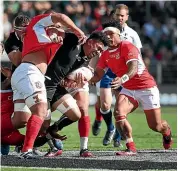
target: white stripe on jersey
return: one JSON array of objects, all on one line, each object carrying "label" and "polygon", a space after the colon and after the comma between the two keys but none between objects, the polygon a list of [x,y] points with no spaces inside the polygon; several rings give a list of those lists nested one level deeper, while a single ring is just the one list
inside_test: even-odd
[{"label": "white stripe on jersey", "polygon": [[130,42],[136,46],[139,50],[142,48],[142,44],[140,39],[136,31],[133,30],[133,29],[126,25],[125,27],[124,25],[123,31],[121,33],[121,40],[125,40]]},{"label": "white stripe on jersey", "polygon": [[49,37],[46,33],[45,27],[49,26],[54,25],[54,24],[51,19],[51,16],[46,16],[48,17],[43,18],[36,23],[33,27],[33,29],[37,37],[39,42],[42,43],[52,42],[51,41]]}]

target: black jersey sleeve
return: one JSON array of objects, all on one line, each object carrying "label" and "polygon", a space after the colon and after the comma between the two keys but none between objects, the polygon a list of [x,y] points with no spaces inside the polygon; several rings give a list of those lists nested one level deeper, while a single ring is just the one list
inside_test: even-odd
[{"label": "black jersey sleeve", "polygon": [[18,39],[17,38],[15,34],[15,32],[12,32],[8,38],[5,42],[4,47],[7,54],[8,54],[13,51],[16,50],[22,51],[22,42]]}]

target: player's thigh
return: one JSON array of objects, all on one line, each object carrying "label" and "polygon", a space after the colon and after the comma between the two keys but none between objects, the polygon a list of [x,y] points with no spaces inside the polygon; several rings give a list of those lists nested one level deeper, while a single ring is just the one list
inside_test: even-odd
[{"label": "player's thigh", "polygon": [[84,116],[88,115],[89,101],[89,93],[86,91],[79,91],[74,95],[74,99],[75,99],[80,110],[82,115]]},{"label": "player's thigh", "polygon": [[125,116],[129,113],[134,109],[136,108],[135,103],[136,102],[134,102],[130,99],[132,98],[124,94],[119,94],[116,100],[114,111],[114,113],[115,117],[119,116],[123,116],[121,115]]},{"label": "player's thigh", "polygon": [[150,128],[154,128],[158,125],[160,125],[162,121],[161,120],[161,115],[160,102],[159,91],[157,87],[156,86],[148,89],[137,91],[136,94],[139,99],[143,109],[146,116],[147,121]]}]

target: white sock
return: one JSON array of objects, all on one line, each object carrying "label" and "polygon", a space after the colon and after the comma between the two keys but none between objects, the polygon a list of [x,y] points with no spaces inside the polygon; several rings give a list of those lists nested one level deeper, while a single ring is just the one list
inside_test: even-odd
[{"label": "white sock", "polygon": [[80,150],[85,149],[89,148],[88,147],[88,137],[80,137]]},{"label": "white sock", "polygon": [[133,138],[132,137],[130,138],[126,138],[126,143],[128,143],[133,142]]}]

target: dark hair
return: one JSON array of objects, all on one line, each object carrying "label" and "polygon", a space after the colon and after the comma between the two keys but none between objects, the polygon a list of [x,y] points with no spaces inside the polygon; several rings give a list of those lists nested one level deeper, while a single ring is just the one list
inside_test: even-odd
[{"label": "dark hair", "polygon": [[31,19],[27,16],[21,14],[17,16],[14,20],[14,29],[19,29],[24,27],[24,28],[29,24],[30,20]]},{"label": "dark hair", "polygon": [[106,37],[106,33],[105,35],[102,31],[95,31],[89,36],[90,37],[86,40],[93,39],[101,41],[104,45],[104,46],[108,46],[109,44],[109,40],[107,36]]},{"label": "dark hair", "polygon": [[115,12],[115,10],[112,10],[111,12],[110,10],[109,17],[113,17],[113,16]]},{"label": "dark hair", "polygon": [[44,10],[43,14],[50,14],[53,13],[51,14],[56,13],[53,9],[49,9],[45,11]]},{"label": "dark hair", "polygon": [[109,20],[109,21],[102,24],[103,29],[107,27],[114,27],[119,29],[121,33],[122,29],[122,28],[119,21],[112,19],[114,20]]}]

